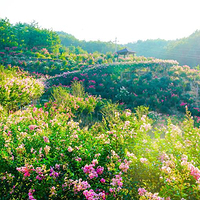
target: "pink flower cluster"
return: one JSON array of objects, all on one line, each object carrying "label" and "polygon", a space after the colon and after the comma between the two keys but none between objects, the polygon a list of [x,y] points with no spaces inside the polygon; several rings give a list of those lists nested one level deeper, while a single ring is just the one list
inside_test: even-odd
[{"label": "pink flower cluster", "polygon": [[92,179],[96,177],[98,177],[98,175],[101,175],[103,173],[104,169],[104,167],[98,166],[96,169],[94,168],[97,163],[98,165],[98,161],[96,159],[92,161],[92,164],[88,165],[87,164],[82,168],[84,172],[84,173],[89,174],[89,178]]},{"label": "pink flower cluster", "polygon": [[143,188],[139,188],[138,191],[138,193],[140,196],[147,197],[144,199],[148,198],[146,199],[157,200],[170,200],[170,197],[165,198],[167,199],[158,196],[158,193],[154,193],[154,194],[150,192],[149,192]]},{"label": "pink flower cluster", "polygon": [[187,168],[190,172],[191,176],[193,176],[194,177],[196,181],[200,181],[200,170],[191,163],[186,161],[187,160],[183,160],[181,163],[182,166],[186,166]]},{"label": "pink flower cluster", "polygon": [[49,143],[49,141],[48,137],[44,136],[44,138],[43,136],[44,142]]},{"label": "pink flower cluster", "polygon": [[89,80],[89,83],[94,83],[95,85],[96,81],[92,80]]},{"label": "pink flower cluster", "polygon": [[121,163],[119,167],[119,169],[123,171],[123,172],[127,172],[127,171],[129,168],[129,166],[131,162],[126,160],[125,158],[124,163]]},{"label": "pink flower cluster", "polygon": [[16,170],[23,173],[24,175],[24,177],[26,177],[30,176],[30,172],[32,171],[36,171],[35,170],[32,165],[27,165],[23,167],[19,167],[15,169],[18,169]]},{"label": "pink flower cluster", "polygon": [[35,125],[29,125],[29,129],[32,130],[33,130],[39,126]]},{"label": "pink flower cluster", "polygon": [[182,106],[184,106],[188,104],[183,102],[179,105]]},{"label": "pink flower cluster", "polygon": [[86,190],[86,189],[91,187],[89,183],[86,181],[82,181],[82,179],[79,179],[79,181],[75,181],[73,182],[74,186],[73,190],[74,190],[75,193],[81,191]]},{"label": "pink flower cluster", "polygon": [[28,194],[29,200],[37,200],[33,197],[33,193],[36,191],[34,189],[30,189]]},{"label": "pink flower cluster", "polygon": [[[122,180],[121,173],[117,174],[119,175],[115,175],[115,178],[112,178],[112,182],[109,184],[115,187],[117,187],[117,191],[121,190],[122,184],[123,186]],[[116,188],[110,188],[109,191],[112,192],[110,193],[115,192]]]},{"label": "pink flower cluster", "polygon": [[41,180],[43,180],[45,177],[43,173],[43,169],[41,167],[37,167],[36,170],[35,170],[38,175],[37,174],[36,179]]},{"label": "pink flower cluster", "polygon": [[55,180],[59,175],[59,173],[55,171],[54,170],[51,166],[50,168],[50,172],[49,176],[53,177]]},{"label": "pink flower cluster", "polygon": [[73,150],[73,149],[70,145],[68,148],[68,152],[72,152]]},{"label": "pink flower cluster", "polygon": [[95,89],[95,85],[90,85],[89,88],[91,88]]},{"label": "pink flower cluster", "polygon": [[105,192],[101,192],[98,194],[93,191],[95,190],[90,189],[92,190],[87,191],[89,190],[85,190],[83,193],[87,200],[97,200],[101,199],[105,200],[106,199],[105,196]]},{"label": "pink flower cluster", "polygon": [[78,82],[79,78],[77,77],[75,77],[74,76],[73,81],[77,80]]}]

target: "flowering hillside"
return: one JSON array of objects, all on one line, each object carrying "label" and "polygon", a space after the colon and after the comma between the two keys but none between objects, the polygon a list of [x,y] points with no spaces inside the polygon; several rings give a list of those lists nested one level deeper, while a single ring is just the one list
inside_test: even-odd
[{"label": "flowering hillside", "polygon": [[87,92],[94,95],[100,95],[104,98],[108,98],[123,105],[131,109],[136,106],[145,105],[151,108],[151,110],[171,114],[176,114],[176,112],[185,112],[185,104],[192,113],[192,114],[199,117],[199,111],[198,104],[200,100],[198,92],[198,88],[200,83],[200,74],[198,70],[185,66],[178,66],[178,62],[167,60],[152,59],[150,60],[143,60],[131,62],[127,62],[98,65],[87,69],[64,73],[48,79],[46,84],[50,87],[53,85],[62,85],[66,87],[70,87],[71,83],[76,80],[77,81],[82,82]]},{"label": "flowering hillside", "polygon": [[[29,106],[25,111],[18,111],[1,120],[0,125],[0,158],[1,164],[0,173],[1,185],[0,196],[6,199],[100,199],[138,199],[142,200],[147,199],[165,200],[176,199],[200,199],[200,168],[199,153],[200,149],[199,138],[199,129],[193,127],[193,122],[188,111],[186,117],[180,128],[169,120],[167,125],[159,129],[154,129],[152,125],[153,121],[148,118],[148,109],[144,107],[138,107],[135,114],[129,110],[120,111],[118,106],[101,100],[83,93],[82,97],[74,96],[68,93],[68,89],[58,88],[53,91],[53,99],[41,106]],[[101,105],[100,111],[103,115],[102,120],[98,120],[93,126],[80,128],[81,121],[77,122],[78,113],[84,112],[85,118],[92,115],[99,105],[99,101]],[[63,99],[59,94],[62,94]]]}]

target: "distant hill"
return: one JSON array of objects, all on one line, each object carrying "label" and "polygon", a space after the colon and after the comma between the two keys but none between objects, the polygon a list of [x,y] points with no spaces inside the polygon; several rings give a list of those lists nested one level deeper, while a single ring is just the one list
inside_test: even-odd
[{"label": "distant hill", "polygon": [[172,41],[161,40],[163,39],[158,39],[156,40],[145,40],[147,41],[138,40],[137,42],[133,43],[129,43],[124,46],[128,47],[131,51],[132,50],[136,51],[137,56],[154,57],[164,59],[166,57],[166,53],[167,45]]},{"label": "distant hill", "polygon": [[[72,35],[64,32],[63,31],[59,32],[58,30],[57,34],[59,35],[61,42],[62,45],[66,47],[74,46],[75,47],[81,47],[81,48],[89,53],[93,53],[97,51],[101,53],[107,54],[105,53],[110,52],[114,53],[115,51],[115,44],[112,42],[92,41],[79,40]],[[122,45],[117,45],[117,49],[123,48],[122,47]]]},{"label": "distant hill", "polygon": [[181,65],[189,65],[190,67],[194,67],[198,65],[200,65],[200,30],[197,30],[192,34],[188,37],[183,38],[181,39],[168,41],[159,39],[153,40],[148,40],[144,41],[138,40],[137,42],[133,43],[129,43],[124,46],[128,47],[131,51],[132,50],[136,51],[137,56],[156,57],[156,58],[177,60]]}]

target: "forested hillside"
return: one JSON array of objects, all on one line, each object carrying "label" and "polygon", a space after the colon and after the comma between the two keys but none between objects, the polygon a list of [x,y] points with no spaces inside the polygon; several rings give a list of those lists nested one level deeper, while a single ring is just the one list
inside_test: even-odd
[{"label": "forested hillside", "polygon": [[172,41],[168,41],[159,39],[155,40],[151,39],[152,40],[141,41],[143,40],[138,40],[138,41],[134,43],[129,43],[125,45],[131,50],[136,51],[137,56],[153,57],[158,58],[164,59],[166,55],[167,45]]},{"label": "forested hillside", "polygon": [[153,57],[164,59],[171,59],[176,60],[182,65],[189,65],[190,67],[194,67],[200,64],[200,55],[199,57],[200,49],[200,31],[198,30],[192,34],[188,37],[172,41],[168,41],[159,39],[155,40],[150,40],[142,41],[140,40],[135,43],[129,43],[125,45],[130,48],[132,50],[136,51],[138,56],[142,56]]},{"label": "forested hillside", "polygon": [[[73,36],[64,32],[57,32],[47,29],[43,29],[39,27],[38,23],[34,22],[29,24],[25,23],[16,23],[15,25],[11,24],[8,19],[0,19],[0,28],[1,26],[0,33],[1,37],[0,38],[0,51],[6,47],[13,47],[17,46],[19,48],[25,48],[29,49],[36,48],[39,50],[45,48],[51,53],[61,53],[66,51],[70,53],[80,54],[87,53],[92,53],[97,52],[107,54],[105,53],[110,52],[115,53],[115,44],[112,42],[90,41],[88,42],[77,39]],[[117,45],[117,48],[123,48],[119,45]]]},{"label": "forested hillside", "polygon": [[[93,41],[89,41],[87,42],[83,40],[79,40],[73,36],[64,32],[57,32],[60,38],[62,46],[68,47],[72,49],[73,47],[70,46],[78,47],[82,47],[81,48],[89,53],[94,53],[96,51],[101,52],[99,53],[104,53],[110,52],[114,53],[115,51],[115,45],[114,43],[110,41],[111,42]],[[121,45],[117,45],[117,48],[118,50],[123,47]]]}]

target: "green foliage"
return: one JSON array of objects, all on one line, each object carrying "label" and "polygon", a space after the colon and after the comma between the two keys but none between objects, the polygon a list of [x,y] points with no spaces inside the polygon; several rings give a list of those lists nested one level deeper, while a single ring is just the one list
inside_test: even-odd
[{"label": "green foliage", "polygon": [[50,53],[54,53],[58,52],[60,45],[60,41],[59,37],[56,32],[52,31],[53,30],[43,29],[39,28],[38,24],[34,22],[30,24],[22,23],[18,23],[15,25],[10,24],[9,20],[7,19],[0,19],[0,33],[1,37],[0,42],[0,50],[11,47],[16,47],[32,49],[34,48],[41,49],[46,48]]},{"label": "green foliage", "polygon": [[1,19],[0,17],[0,36],[1,34],[0,41],[0,50],[4,49],[6,47],[11,47],[16,46],[17,42],[16,44],[16,36],[14,35],[14,31],[12,23],[11,25],[9,21],[6,17],[6,19]]},{"label": "green foliage", "polygon": [[84,88],[82,83],[75,81],[71,84],[71,86],[72,94],[77,97],[84,97],[85,95],[85,93]]}]

